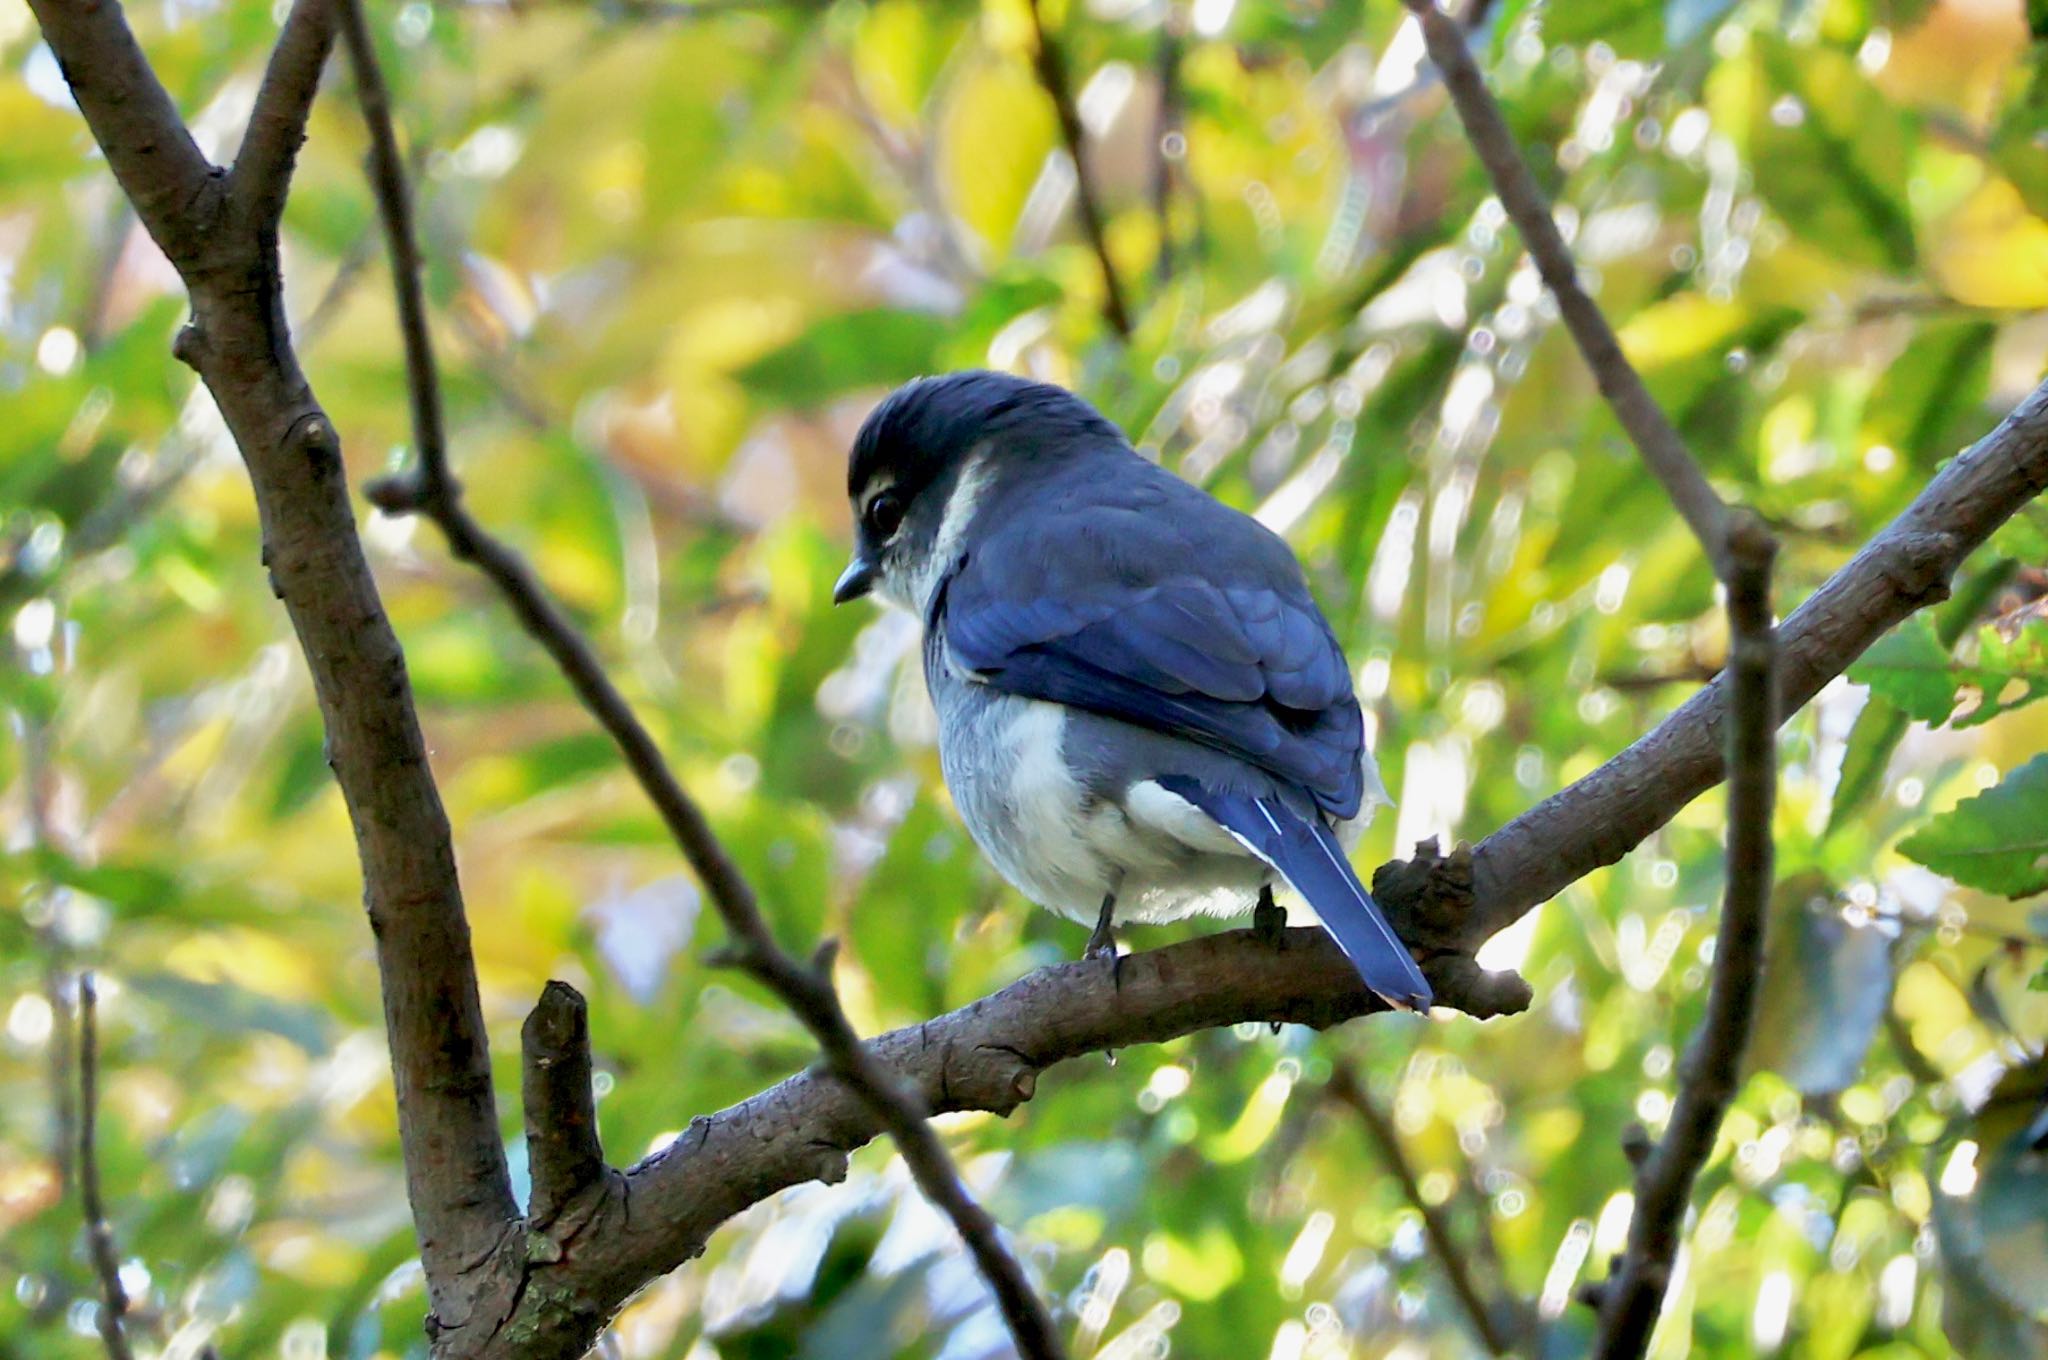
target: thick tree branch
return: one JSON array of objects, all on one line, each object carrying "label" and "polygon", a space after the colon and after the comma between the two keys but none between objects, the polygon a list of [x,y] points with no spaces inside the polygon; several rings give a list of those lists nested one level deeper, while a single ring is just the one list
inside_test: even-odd
[{"label": "thick tree branch", "polygon": [[[187,282],[194,314],[175,345],[178,356],[200,372],[248,466],[261,520],[266,564],[307,659],[327,734],[326,748],[350,814],[364,875],[365,901],[375,937],[407,1178],[428,1281],[432,1327],[457,1336],[473,1322],[493,1323],[508,1312],[517,1275],[500,1272],[497,1248],[517,1223],[491,1088],[486,1038],[448,823],[428,765],[402,656],[361,549],[335,434],[298,368],[284,316],[274,231],[224,213],[224,178],[202,158],[142,56],[114,0],[35,0],[34,11],[86,118],[147,228]],[[311,32],[305,15],[292,32]]]},{"label": "thick tree branch", "polygon": [[[1123,957],[1118,988],[1102,966],[1079,962],[1042,970],[966,1008],[870,1041],[867,1050],[915,1087],[933,1113],[966,1108],[1006,1112],[1034,1092],[1039,1072],[1057,1062],[1249,1020],[1331,1025],[1379,1009],[1320,929],[1291,930],[1278,954],[1242,930]],[[1704,690],[1646,737],[1578,783],[1509,823],[1469,852],[1389,865],[1372,882],[1406,939],[1441,949],[1424,966],[1441,1004],[1482,1018],[1526,1007],[1530,991],[1518,977],[1479,971],[1468,950],[1591,869],[1617,860],[1721,777],[1726,677]],[[694,1124],[674,1145],[639,1165],[590,1217],[610,1229],[559,1268],[602,1317],[648,1279],[693,1256],[724,1219],[792,1184],[840,1175],[844,1154],[881,1132],[872,1117],[843,1086],[810,1072]],[[1941,595],[1949,572],[1997,526],[2048,486],[2048,383],[1952,463],[1901,516],[1826,584],[1779,631],[1778,713],[1787,717],[1896,621]],[[595,1335],[595,1322],[555,1316],[529,1290],[518,1315],[522,1325],[555,1335],[565,1356]]]},{"label": "thick tree branch", "polygon": [[181,273],[207,261],[207,230],[223,201],[221,172],[206,160],[141,51],[119,5],[110,0],[32,0],[31,8],[88,125],[122,189],[150,233]]},{"label": "thick tree branch", "polygon": [[[437,375],[420,281],[421,266],[407,182],[382,74],[358,0],[341,0],[341,20],[371,137],[370,172],[393,260],[419,464],[413,474],[380,482],[372,495],[385,510],[423,512],[443,530],[456,557],[476,565],[506,594],[523,626],[544,646],[615,741],[700,879],[734,940],[733,960],[775,993],[811,1030],[833,1070],[850,1085],[894,1139],[920,1189],[953,1223],[988,1283],[1023,1357],[1056,1360],[1065,1353],[1049,1313],[991,1219],[969,1193],[916,1096],[875,1060],[852,1027],[830,978],[830,946],[807,966],[779,948],[750,887],[590,648],[517,553],[487,533],[462,505],[460,487],[449,470]],[[531,1218],[549,1217],[604,1170],[593,1128],[586,1143],[577,1129],[586,1095],[560,1090],[547,1068],[530,1060],[527,1077],[528,1140],[547,1162],[546,1194],[537,1170]],[[564,1024],[552,1015],[527,1033],[529,1060],[541,1030],[563,1030]],[[585,1032],[579,1063],[587,1086],[589,1059]],[[555,1108],[553,1098],[574,1096],[566,1111]]]},{"label": "thick tree branch", "polygon": [[77,977],[79,1102],[77,1164],[87,1250],[102,1292],[96,1323],[110,1360],[132,1360],[124,1322],[129,1303],[120,1275],[119,1255],[106,1215],[98,1163],[97,1136],[98,1050],[95,981],[90,971]]},{"label": "thick tree branch", "polygon": [[1474,1277],[1466,1249],[1459,1242],[1443,1206],[1428,1201],[1391,1117],[1375,1102],[1348,1061],[1338,1061],[1326,1089],[1329,1098],[1355,1113],[1382,1160],[1400,1183],[1406,1200],[1420,1215],[1429,1249],[1480,1339],[1492,1355],[1510,1356],[1527,1336],[1518,1337],[1507,1321],[1517,1313],[1526,1320],[1529,1311],[1506,1303],[1498,1309],[1490,1303]]},{"label": "thick tree branch", "polygon": [[[957,1011],[866,1041],[869,1058],[933,1114],[970,1110],[1006,1113],[1035,1094],[1040,1072],[1070,1059],[1248,1021],[1301,1023],[1321,1028],[1384,1010],[1321,928],[1285,930],[1277,948],[1247,930],[1218,933],[1123,957],[1120,968],[1088,959],[1045,968]],[[886,1132],[871,1107],[834,1075],[813,1069],[717,1114],[695,1119],[673,1143],[635,1166],[591,1209],[568,1257],[529,1287],[507,1331],[549,1339],[524,1355],[578,1357],[596,1334],[595,1326],[646,1281],[698,1255],[713,1231],[733,1215],[791,1185],[843,1177],[850,1152]],[[1521,1010],[1530,1000],[1529,988],[1512,974],[1483,974],[1468,958],[1444,956],[1423,965],[1440,1002],[1482,1017]],[[568,1292],[597,1310],[589,1317],[568,1317],[546,1300]]]},{"label": "thick tree branch", "polygon": [[1621,1268],[1601,1289],[1600,1335],[1593,1353],[1600,1360],[1635,1360],[1645,1352],[1668,1285],[1694,1180],[1713,1149],[1722,1120],[1740,1085],[1742,1060],[1749,1041],[1762,974],[1765,925],[1774,876],[1772,822],[1776,776],[1776,695],[1770,581],[1775,542],[1752,517],[1740,513],[1731,519],[1727,553],[1733,570],[1727,603],[1731,629],[1727,878],[1705,1017],[1688,1045],[1666,1134],[1636,1169],[1634,1215]]},{"label": "thick tree branch", "polygon": [[[194,318],[178,349],[205,377],[252,469],[272,574],[306,652],[361,851],[400,1095],[401,1136],[443,1354],[578,1355],[629,1293],[698,1249],[719,1222],[779,1188],[840,1170],[845,1152],[881,1131],[873,1110],[836,1076],[810,1072],[702,1121],[663,1153],[586,1191],[566,1232],[536,1262],[526,1260],[496,1132],[474,975],[444,815],[428,773],[403,666],[356,540],[333,435],[296,366],[275,288],[275,258],[265,244],[211,236],[221,189],[152,80],[115,6],[105,0],[35,0],[34,9],[122,183],[150,202],[142,217],[192,285]],[[1373,1007],[1320,931],[1293,931],[1279,952],[1240,931],[1124,958],[1119,989],[1099,963],[1045,969],[959,1012],[873,1040],[863,1050],[932,1110],[1009,1108],[1032,1093],[1039,1070],[1062,1059],[1250,1019],[1332,1024]],[[1721,776],[1725,677],[1599,771],[1502,828],[1470,854],[1424,864],[1403,912],[1410,938],[1464,951],[1586,872],[1617,859]],[[2000,523],[2048,484],[2048,387],[1945,469],[1905,513],[1814,595],[1780,630],[1779,714],[1790,715],[1890,625],[1944,593],[1954,567]],[[1481,974],[1468,956],[1448,951],[1426,965],[1441,998],[1481,1015],[1527,1004],[1520,980]]]},{"label": "thick tree branch", "polygon": [[305,137],[305,128],[335,34],[334,0],[294,0],[269,61],[228,180],[229,201],[243,222],[260,230],[275,229],[284,209],[296,157]]},{"label": "thick tree branch", "polygon": [[1677,433],[1622,352],[1614,331],[1580,284],[1576,266],[1538,186],[1516,148],[1509,129],[1468,48],[1466,28],[1437,8],[1433,0],[1404,0],[1420,25],[1429,55],[1440,72],[1466,132],[1547,286],[1556,298],[1564,322],[1584,356],[1600,390],[1643,457],[1705,549],[1719,576],[1727,577],[1725,509]]},{"label": "thick tree branch", "polygon": [[1108,248],[1104,215],[1090,171],[1083,128],[1062,50],[1046,30],[1040,0],[1028,0],[1035,41],[1033,53],[1034,67],[1041,85],[1052,104],[1064,144],[1075,173],[1075,204],[1085,235],[1097,261],[1104,282],[1103,314],[1107,322],[1119,337],[1128,341],[1133,327],[1123,288]]},{"label": "thick tree branch", "polygon": [[[1950,577],[1995,528],[2048,487],[2048,383],[2043,383],[1977,444],[1957,455],[1905,510],[1803,603],[1778,629],[1778,715],[1788,719],[1883,634],[1917,609],[1946,598]],[[1723,776],[1722,732],[1726,721],[1729,678],[1724,675],[1702,689],[1652,731],[1587,776],[1526,812],[1482,841],[1473,854],[1475,907],[1453,940],[1433,941],[1442,947],[1474,947],[1590,871],[1617,861]]]}]

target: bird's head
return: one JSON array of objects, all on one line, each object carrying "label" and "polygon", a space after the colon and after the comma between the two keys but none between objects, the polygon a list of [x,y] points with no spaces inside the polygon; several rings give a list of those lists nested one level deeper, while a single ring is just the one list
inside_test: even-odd
[{"label": "bird's head", "polygon": [[1010,481],[1066,458],[1129,448],[1121,432],[1080,398],[1061,388],[1000,373],[976,370],[913,380],[883,399],[860,428],[849,459],[848,490],[857,533],[854,556],[835,586],[833,600],[839,604],[871,594],[921,615],[938,578],[967,545],[974,514]]}]

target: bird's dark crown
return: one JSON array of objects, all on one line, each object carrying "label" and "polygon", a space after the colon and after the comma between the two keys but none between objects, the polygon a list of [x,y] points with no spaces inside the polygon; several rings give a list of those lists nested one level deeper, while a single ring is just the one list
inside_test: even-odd
[{"label": "bird's dark crown", "polygon": [[[879,473],[888,473],[899,495],[908,501],[986,441],[1006,459],[1041,458],[1092,446],[1124,447],[1124,434],[1084,400],[1059,387],[993,371],[971,370],[912,380],[889,395],[867,418],[855,439],[848,470],[848,493],[857,498]],[[1025,437],[1005,440],[1005,431],[1021,432]]]}]

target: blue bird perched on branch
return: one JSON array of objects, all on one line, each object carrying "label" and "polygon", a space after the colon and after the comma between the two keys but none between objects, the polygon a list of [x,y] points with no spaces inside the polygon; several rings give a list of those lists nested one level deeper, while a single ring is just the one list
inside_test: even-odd
[{"label": "blue bird perched on branch", "polygon": [[1263,526],[1138,455],[1118,428],[1069,391],[1003,374],[977,371],[916,380],[892,393],[866,420],[851,451],[848,486],[858,529],[855,555],[834,589],[835,603],[874,594],[924,621],[924,676],[938,715],[942,771],[972,837],[1007,880],[1043,906],[1095,927],[1088,955],[1114,957],[1113,923],[1259,911],[1254,921],[1270,931],[1285,919],[1271,899],[1276,878],[1304,897],[1371,989],[1393,1006],[1426,1010],[1432,990],[1349,863],[1342,837],[1384,800],[1348,667],[1288,545]]}]

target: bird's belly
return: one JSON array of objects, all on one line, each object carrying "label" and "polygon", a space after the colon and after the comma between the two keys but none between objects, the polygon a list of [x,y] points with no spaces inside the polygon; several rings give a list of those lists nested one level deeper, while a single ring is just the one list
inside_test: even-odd
[{"label": "bird's belly", "polygon": [[1105,896],[1116,894],[1120,921],[1165,921],[1193,914],[1236,914],[1248,910],[1271,872],[1205,816],[1183,803],[1180,820],[1158,817],[1156,784],[1116,790],[1088,789],[1077,777],[1066,749],[1067,713],[1061,705],[980,690],[941,707],[940,762],[957,807],[973,838],[1003,877],[1036,902],[1074,920],[1093,923]]}]

